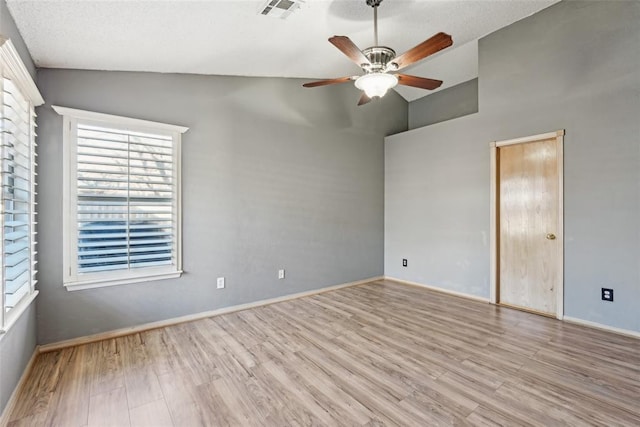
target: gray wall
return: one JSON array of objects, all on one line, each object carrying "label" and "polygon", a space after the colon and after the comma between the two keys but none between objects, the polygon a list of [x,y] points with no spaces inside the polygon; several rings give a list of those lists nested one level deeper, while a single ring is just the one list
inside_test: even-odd
[{"label": "gray wall", "polygon": [[408,114],[408,125],[409,129],[413,129],[460,117],[478,112],[478,79],[476,78],[449,88],[442,90],[409,103]]},{"label": "gray wall", "polygon": [[[488,229],[489,219],[489,154],[486,136],[478,135],[479,122],[475,114],[386,138],[385,151],[385,275],[484,297],[489,297]],[[402,267],[402,259],[408,259],[408,267]]]},{"label": "gray wall", "polygon": [[[33,353],[36,345],[36,313],[35,306],[33,303],[21,316],[7,333],[0,336],[0,413],[2,412],[17,383]],[[35,78],[35,67],[15,24],[8,10],[4,0],[0,0],[0,35],[11,40],[29,71]]]},{"label": "gray wall", "polygon": [[[565,315],[630,330],[640,331],[640,132],[640,2],[568,2],[564,1],[486,37],[479,42],[479,113],[389,137],[386,141],[385,228],[385,274],[488,298],[489,245],[489,142],[565,129]],[[615,303],[600,301],[600,288],[606,285],[615,289]],[[401,268],[401,258],[409,258],[409,267]]]},{"label": "gray wall", "polygon": [[6,334],[0,335],[0,414],[5,407],[34,351],[36,344],[36,308],[35,304],[31,304]]},{"label": "gray wall", "polygon": [[[39,343],[46,343],[118,328],[374,277],[383,274],[383,234],[384,136],[406,130],[407,102],[394,92],[382,100],[357,108],[358,91],[350,85],[304,89],[301,80],[65,70],[38,70],[38,84],[48,104],[38,109],[40,176],[40,296],[38,300]],[[51,104],[187,126],[191,128],[183,137],[183,228],[184,276],[180,279],[69,292],[62,285],[62,118],[51,109]],[[226,290],[216,290],[217,276],[226,276]],[[286,280],[277,280],[277,269],[286,268]]]}]

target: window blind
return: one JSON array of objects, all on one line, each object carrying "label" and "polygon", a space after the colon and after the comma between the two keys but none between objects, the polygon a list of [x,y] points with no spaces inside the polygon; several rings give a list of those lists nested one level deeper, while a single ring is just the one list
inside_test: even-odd
[{"label": "window blind", "polygon": [[77,170],[77,273],[90,273],[176,264],[176,186],[174,148],[174,140],[170,135],[136,132],[122,128],[98,126],[77,122]]},{"label": "window blind", "polygon": [[0,179],[2,187],[2,271],[4,287],[4,309],[7,313],[26,295],[30,293],[35,282],[35,214],[33,207],[35,200],[34,170],[35,166],[35,115],[32,107],[10,78],[2,77],[2,113],[1,120],[2,138],[1,157],[2,167]]}]

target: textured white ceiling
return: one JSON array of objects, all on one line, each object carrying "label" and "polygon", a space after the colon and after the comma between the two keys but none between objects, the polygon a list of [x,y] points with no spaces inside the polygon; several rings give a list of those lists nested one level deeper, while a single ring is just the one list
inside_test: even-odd
[{"label": "textured white ceiling", "polygon": [[[255,76],[292,77],[318,79],[359,74],[359,69],[326,40],[332,35],[347,35],[362,49],[373,44],[373,11],[363,0],[309,0],[285,20],[259,15],[265,0],[218,0],[198,1],[176,0],[7,0],[8,6],[37,66],[41,67]],[[410,74],[444,80],[443,89],[477,76],[477,39],[553,4],[559,0],[384,0],[379,9],[379,44],[393,48],[399,54],[441,31],[452,35],[455,45],[405,71]],[[409,101],[432,92],[403,87],[397,91]]]}]

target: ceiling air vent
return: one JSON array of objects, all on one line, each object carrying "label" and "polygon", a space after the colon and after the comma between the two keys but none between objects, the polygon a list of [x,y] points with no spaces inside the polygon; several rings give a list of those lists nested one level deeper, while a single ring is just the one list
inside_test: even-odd
[{"label": "ceiling air vent", "polygon": [[293,12],[300,7],[304,0],[270,0],[262,7],[260,14],[271,17],[285,19]]}]

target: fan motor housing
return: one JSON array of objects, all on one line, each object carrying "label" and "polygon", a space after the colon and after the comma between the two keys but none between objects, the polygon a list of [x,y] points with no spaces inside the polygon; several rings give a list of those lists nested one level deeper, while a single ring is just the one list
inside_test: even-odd
[{"label": "fan motor housing", "polygon": [[383,46],[374,46],[363,50],[363,54],[370,60],[370,64],[364,64],[362,67],[364,71],[368,73],[383,72],[386,68],[388,63],[394,59],[396,55],[395,51],[393,49]]}]

